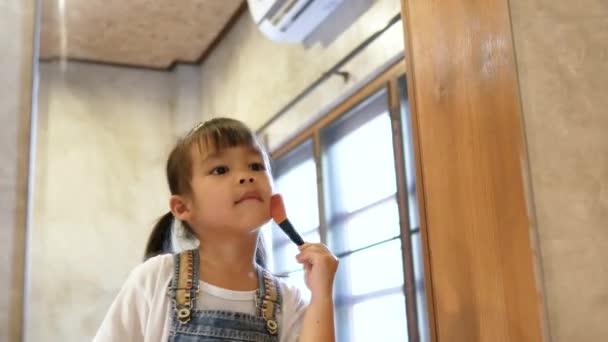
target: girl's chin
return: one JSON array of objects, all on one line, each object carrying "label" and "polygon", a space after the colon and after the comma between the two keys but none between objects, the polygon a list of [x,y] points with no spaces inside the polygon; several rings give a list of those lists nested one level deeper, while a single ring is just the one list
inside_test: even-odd
[{"label": "girl's chin", "polygon": [[250,232],[256,232],[270,221],[271,217],[256,217],[250,219],[242,218],[242,220],[239,220],[232,225],[239,232],[249,233]]}]

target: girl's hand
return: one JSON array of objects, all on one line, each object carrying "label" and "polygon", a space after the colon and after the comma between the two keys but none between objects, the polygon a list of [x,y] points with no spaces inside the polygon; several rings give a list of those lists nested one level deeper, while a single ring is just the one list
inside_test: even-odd
[{"label": "girl's hand", "polygon": [[305,282],[310,291],[312,296],[311,300],[317,298],[332,297],[333,284],[339,261],[326,246],[320,243],[306,243],[299,247],[300,252],[296,257],[297,262],[304,265],[305,275]]}]

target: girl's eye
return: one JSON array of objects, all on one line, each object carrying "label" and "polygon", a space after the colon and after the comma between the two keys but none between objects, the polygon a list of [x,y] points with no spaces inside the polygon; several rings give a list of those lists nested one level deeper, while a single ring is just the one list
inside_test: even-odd
[{"label": "girl's eye", "polygon": [[212,169],[211,174],[215,175],[219,175],[224,174],[227,172],[228,172],[228,168],[225,166],[219,166]]},{"label": "girl's eye", "polygon": [[263,171],[265,170],[265,166],[261,163],[253,163],[248,167],[253,171]]}]

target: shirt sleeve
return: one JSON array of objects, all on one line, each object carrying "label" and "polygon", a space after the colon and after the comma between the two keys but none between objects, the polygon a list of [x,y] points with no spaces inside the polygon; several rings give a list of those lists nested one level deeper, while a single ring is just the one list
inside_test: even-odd
[{"label": "shirt sleeve", "polygon": [[111,305],[93,341],[94,342],[128,341],[135,342],[144,341],[144,331],[150,308],[150,301],[145,294],[146,280],[145,263],[138,266],[132,271]]},{"label": "shirt sleeve", "polygon": [[279,326],[280,332],[280,342],[297,342],[300,334],[301,324],[308,304],[302,297],[300,290],[296,287],[282,283],[283,300],[281,321]]}]

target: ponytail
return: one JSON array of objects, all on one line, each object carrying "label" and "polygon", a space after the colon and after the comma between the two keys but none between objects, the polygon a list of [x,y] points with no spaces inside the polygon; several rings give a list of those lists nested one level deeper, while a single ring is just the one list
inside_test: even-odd
[{"label": "ponytail", "polygon": [[153,228],[148,240],[145,251],[144,261],[150,258],[158,255],[172,252],[171,241],[171,231],[174,218],[172,213],[169,212],[160,218]]}]

